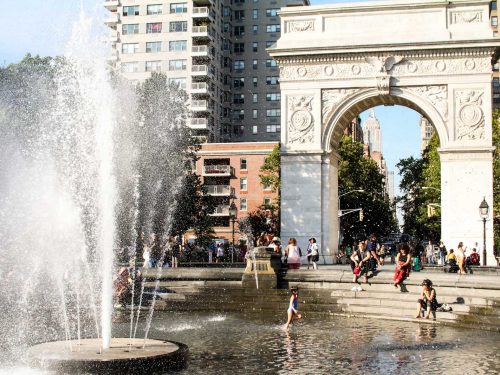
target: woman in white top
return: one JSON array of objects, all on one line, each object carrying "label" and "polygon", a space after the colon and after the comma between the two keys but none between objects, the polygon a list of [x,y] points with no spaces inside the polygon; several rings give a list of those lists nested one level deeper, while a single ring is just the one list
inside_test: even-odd
[{"label": "woman in white top", "polygon": [[465,272],[464,268],[465,264],[465,258],[466,260],[465,254],[465,250],[463,246],[463,242],[460,242],[458,245],[457,258],[457,264],[459,268],[459,272],[460,274],[464,274]]},{"label": "woman in white top", "polygon": [[288,242],[288,244],[285,250],[285,254],[287,258],[288,269],[299,269],[301,264],[301,251],[299,247],[298,248],[297,243],[295,238],[290,238]]}]

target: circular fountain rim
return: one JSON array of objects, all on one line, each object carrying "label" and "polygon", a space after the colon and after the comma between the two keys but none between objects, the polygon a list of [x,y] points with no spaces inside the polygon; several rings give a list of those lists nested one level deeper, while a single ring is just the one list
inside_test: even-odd
[{"label": "circular fountain rim", "polygon": [[[134,374],[142,373],[146,367],[150,372],[185,368],[188,355],[188,348],[185,344],[173,341],[149,339],[135,339],[130,351],[131,338],[112,338],[110,348],[99,354],[103,339],[84,339],[71,341],[72,351],[68,349],[69,341],[56,341],[43,343],[30,347],[27,352],[30,365],[47,370],[65,373],[78,373],[82,372],[100,374],[123,372]],[[74,349],[79,347],[79,351]]]}]

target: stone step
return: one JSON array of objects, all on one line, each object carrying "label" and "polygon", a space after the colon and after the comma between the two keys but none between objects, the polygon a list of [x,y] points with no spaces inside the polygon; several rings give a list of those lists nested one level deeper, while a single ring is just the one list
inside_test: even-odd
[{"label": "stone step", "polygon": [[[383,306],[361,305],[351,305],[349,306],[341,306],[341,310],[346,313],[357,314],[362,314],[377,315],[389,317],[410,318],[414,318],[416,313],[416,305],[412,306],[395,306],[391,307]],[[453,321],[457,320],[457,314],[453,312],[436,312],[436,320],[442,320]]]},{"label": "stone step", "polygon": [[[389,299],[367,298],[342,298],[337,300],[338,305],[346,305],[351,306],[356,305],[371,306],[392,307],[397,306],[396,309],[400,308],[404,305],[406,307],[412,308],[415,310],[417,306],[416,300],[414,299],[407,301],[397,301]],[[453,312],[462,312],[467,313],[470,311],[470,307],[466,305],[460,304],[451,304],[449,305],[453,310]]]},{"label": "stone step", "polygon": [[[357,292],[341,290],[331,291],[331,298],[369,298],[386,299],[394,301],[417,301],[420,295],[419,293],[402,293],[398,290],[393,292],[365,291]],[[460,297],[449,295],[441,295],[438,298],[439,303],[473,305],[480,306],[493,306],[495,302],[487,298],[464,296]]]}]

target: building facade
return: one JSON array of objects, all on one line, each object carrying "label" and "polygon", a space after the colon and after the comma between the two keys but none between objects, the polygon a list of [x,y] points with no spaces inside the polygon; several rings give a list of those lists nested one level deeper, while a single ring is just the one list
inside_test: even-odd
[{"label": "building facade", "polygon": [[[493,107],[498,109],[500,106],[500,77],[499,64],[498,62],[493,65]],[[490,23],[493,30],[494,35],[498,37],[498,18],[497,1],[492,1],[490,5]]]},{"label": "building facade", "polygon": [[309,5],[309,0],[275,0],[271,1],[237,0],[178,0],[170,1],[134,0],[105,0],[105,6],[110,12],[105,22],[111,29],[111,41],[114,48],[112,59],[117,69],[127,78],[135,82],[140,82],[148,78],[152,72],[166,72],[170,82],[177,84],[189,94],[191,114],[188,124],[202,141],[215,142],[242,141],[278,141],[280,137],[280,95],[278,67],[266,50],[279,38],[281,30],[278,14],[280,7],[303,5]]},{"label": "building facade", "polygon": [[[270,188],[262,185],[259,178],[260,170],[266,158],[278,144],[273,142],[241,142],[237,143],[204,143],[198,153],[198,158],[196,165],[196,173],[201,176],[209,194],[215,197],[217,201],[217,208],[214,213],[216,238],[225,239],[231,243],[232,239],[233,220],[230,215],[229,207],[233,201],[236,206],[235,229],[235,242],[239,241],[241,237],[238,226],[239,220],[260,207],[273,204],[277,196]],[[194,239],[194,234],[188,232],[186,240]]]},{"label": "building facade", "polygon": [[429,142],[434,133],[434,128],[433,126],[428,119],[422,116],[420,116],[419,124],[420,128],[420,139],[421,137],[420,148],[421,154],[422,154],[429,144]]}]

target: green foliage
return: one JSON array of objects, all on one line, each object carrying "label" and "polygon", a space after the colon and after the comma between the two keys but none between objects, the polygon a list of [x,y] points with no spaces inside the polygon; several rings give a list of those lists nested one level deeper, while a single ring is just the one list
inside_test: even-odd
[{"label": "green foliage", "polygon": [[240,219],[239,229],[241,233],[251,234],[254,240],[258,238],[262,232],[270,233],[276,236],[279,236],[280,227],[280,223],[278,214],[276,209],[271,209],[271,207],[262,207],[258,209],[249,213],[247,217]]},{"label": "green foliage", "polygon": [[359,223],[359,215],[353,214],[342,216],[340,222],[344,243],[352,243],[355,239],[364,238],[371,233],[377,233],[380,237],[396,230],[397,224],[394,213],[385,190],[384,177],[375,162],[364,157],[362,143],[353,141],[351,137],[346,136],[341,139],[338,151],[341,158],[339,165],[339,196],[354,190],[364,190],[364,192],[356,192],[340,197],[340,209],[344,210],[349,209],[363,208],[364,220]]},{"label": "green foliage", "polygon": [[493,114],[492,129],[493,146],[495,147],[493,155],[493,203],[494,231],[494,241],[496,245],[496,251],[497,257],[500,253],[500,110],[496,109]]},{"label": "green foliage", "polygon": [[280,192],[281,181],[280,177],[281,165],[280,148],[279,144],[274,147],[272,152],[265,159],[264,163],[259,170],[263,173],[259,175],[261,182],[262,186],[270,186],[273,192],[277,193],[279,198]]},{"label": "green foliage", "polygon": [[436,215],[428,218],[428,204],[440,204],[440,195],[441,173],[440,161],[438,152],[439,142],[438,135],[435,133],[431,138],[428,146],[424,152],[422,158],[416,159],[412,157],[400,160],[397,166],[402,177],[400,188],[405,195],[397,199],[402,205],[404,222],[403,231],[418,239],[431,239],[437,242],[440,238],[441,228],[440,209],[436,207]]}]

